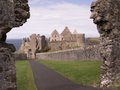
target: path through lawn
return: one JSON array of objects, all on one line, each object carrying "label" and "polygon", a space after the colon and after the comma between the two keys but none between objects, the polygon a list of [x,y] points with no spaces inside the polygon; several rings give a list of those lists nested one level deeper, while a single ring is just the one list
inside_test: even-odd
[{"label": "path through lawn", "polygon": [[98,85],[99,81],[100,69],[101,62],[99,61],[38,61],[41,63],[47,66],[48,67],[53,69],[58,72],[62,75],[77,83],[85,85],[89,85],[92,86],[90,85],[94,86]]}]

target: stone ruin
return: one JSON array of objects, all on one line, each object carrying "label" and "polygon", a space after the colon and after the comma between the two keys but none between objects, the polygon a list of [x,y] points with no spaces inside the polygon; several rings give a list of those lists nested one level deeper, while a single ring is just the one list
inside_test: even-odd
[{"label": "stone ruin", "polygon": [[7,37],[6,35],[12,28],[22,26],[30,16],[28,2],[27,0],[0,0],[0,90],[17,90],[16,83],[16,74],[15,65],[15,61],[13,53],[15,50],[15,49],[14,45],[5,43]]},{"label": "stone ruin", "polygon": [[68,27],[66,26],[62,33],[60,35],[59,32],[56,30],[54,30],[51,35],[50,38],[49,47],[50,45],[51,51],[55,51],[68,49],[79,48],[81,47],[82,49],[85,45],[85,34],[81,33],[77,33],[76,29],[73,33],[72,33]]},{"label": "stone ruin", "polygon": [[120,83],[120,0],[97,0],[91,4],[91,10],[92,14],[91,17],[96,25],[97,25],[97,28],[100,34],[100,54],[103,61],[103,63],[101,67],[101,76],[100,87],[105,88],[111,87],[115,85],[117,85],[117,83]]},{"label": "stone ruin", "polygon": [[36,53],[45,52],[49,50],[48,41],[45,36],[41,36],[38,34],[39,35],[33,34],[28,38],[24,38],[22,41],[21,47],[20,48],[19,53],[25,53],[27,55],[28,59],[35,59],[36,57]]}]

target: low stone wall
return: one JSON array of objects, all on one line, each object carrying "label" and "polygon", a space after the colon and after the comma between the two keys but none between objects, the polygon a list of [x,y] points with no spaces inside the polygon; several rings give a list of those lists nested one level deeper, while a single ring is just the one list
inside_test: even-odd
[{"label": "low stone wall", "polygon": [[98,46],[96,47],[97,46],[93,47],[89,47],[85,49],[80,49],[82,48],[76,49],[74,49],[62,51],[53,52],[43,53],[37,53],[36,56],[37,59],[48,60],[100,60],[100,58]]}]

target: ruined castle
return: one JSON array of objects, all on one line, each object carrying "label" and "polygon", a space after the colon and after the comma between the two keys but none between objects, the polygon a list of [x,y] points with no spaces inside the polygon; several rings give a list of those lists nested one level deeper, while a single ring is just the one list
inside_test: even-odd
[{"label": "ruined castle", "polygon": [[61,34],[59,34],[57,30],[54,30],[52,33],[50,38],[48,40],[45,36],[41,36],[38,34],[39,35],[35,34],[32,34],[30,37],[26,38],[23,39],[22,42],[21,46],[19,50],[19,53],[23,53],[27,55],[27,58],[32,59],[30,58],[35,59],[36,55],[36,53],[47,52],[48,50],[55,51],[69,49],[83,47],[85,46],[85,36],[84,34],[80,34],[76,32],[78,31],[74,31],[72,34],[67,26],[66,28],[65,26],[65,28]]},{"label": "ruined castle", "polygon": [[60,33],[56,30],[53,31],[51,35],[49,44],[52,51],[57,50],[61,50],[74,48],[83,47],[85,46],[85,34],[83,34],[77,33],[76,29],[72,34],[69,28],[67,27],[65,27],[65,28],[61,34],[58,34]]},{"label": "ruined castle", "polygon": [[20,53],[22,53],[26,54],[28,59],[35,59],[35,57],[36,53],[45,52],[49,50],[48,44],[47,40],[45,36],[41,36],[38,34],[34,34],[30,35],[30,37],[26,38],[23,39],[22,42],[21,46],[19,50]]}]

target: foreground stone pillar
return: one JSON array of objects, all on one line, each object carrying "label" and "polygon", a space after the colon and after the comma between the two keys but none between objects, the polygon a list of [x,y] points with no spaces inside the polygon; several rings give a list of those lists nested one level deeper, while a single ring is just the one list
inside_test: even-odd
[{"label": "foreground stone pillar", "polygon": [[16,85],[16,76],[15,65],[15,61],[13,53],[15,50],[14,46],[10,44],[7,44],[5,43],[7,36],[6,34],[11,30],[13,29],[11,28],[22,26],[27,20],[30,16],[28,2],[28,0],[0,0],[0,90],[17,90]]},{"label": "foreground stone pillar", "polygon": [[91,17],[93,20],[96,25],[97,23],[97,27],[100,34],[100,42],[101,40],[100,47],[100,53],[103,63],[103,65],[101,67],[101,76],[100,87],[105,88],[111,87],[115,85],[116,83],[120,82],[120,0],[96,0],[96,1],[92,3],[91,7],[91,11],[92,13]]},{"label": "foreground stone pillar", "polygon": [[15,64],[15,60],[13,52],[15,51],[15,50],[14,46],[9,44],[9,45],[4,43],[0,43],[0,90],[17,90],[16,85],[16,75]]}]

